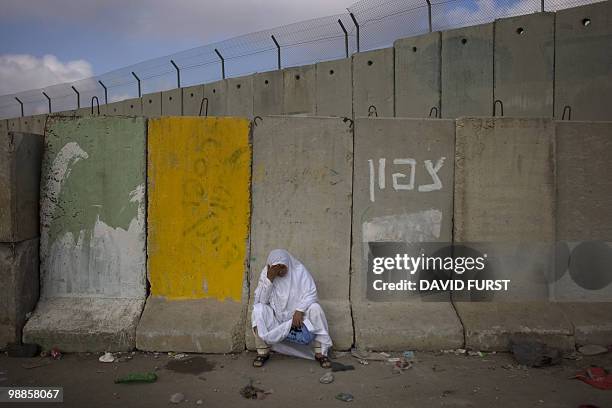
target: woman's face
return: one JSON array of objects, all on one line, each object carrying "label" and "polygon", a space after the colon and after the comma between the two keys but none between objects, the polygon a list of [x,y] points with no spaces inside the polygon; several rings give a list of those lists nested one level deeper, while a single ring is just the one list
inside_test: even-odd
[{"label": "woman's face", "polygon": [[282,264],[275,264],[277,265],[273,265],[269,268],[279,277],[283,277],[287,274],[288,270],[287,266]]}]

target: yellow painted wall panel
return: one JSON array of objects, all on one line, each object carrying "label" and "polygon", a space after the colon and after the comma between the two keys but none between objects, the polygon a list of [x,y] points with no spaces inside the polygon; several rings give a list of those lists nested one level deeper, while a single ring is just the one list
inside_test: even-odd
[{"label": "yellow painted wall panel", "polygon": [[148,268],[152,295],[173,299],[211,299],[240,301],[243,288],[247,242],[250,222],[250,185],[251,153],[249,121],[243,118],[163,117],[149,120],[148,147]]}]

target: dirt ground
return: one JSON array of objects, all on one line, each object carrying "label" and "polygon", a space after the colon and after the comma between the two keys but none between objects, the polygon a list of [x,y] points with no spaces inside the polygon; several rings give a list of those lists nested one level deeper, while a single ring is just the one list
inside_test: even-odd
[{"label": "dirt ground", "polygon": [[[612,391],[599,390],[571,377],[582,368],[594,365],[612,368],[612,353],[575,360],[564,359],[561,365],[537,369],[518,366],[510,354],[502,353],[480,356],[417,352],[412,368],[394,374],[392,363],[376,361],[363,365],[349,354],[337,356],[334,361],[354,365],[354,370],[333,373],[336,379],[330,384],[320,384],[319,379],[326,371],[315,362],[277,355],[273,355],[264,368],[257,369],[250,366],[255,353],[231,355],[190,355],[187,362],[169,354],[138,353],[124,353],[121,362],[100,363],[97,354],[69,354],[56,361],[49,358],[12,358],[0,355],[0,386],[64,386],[64,404],[0,404],[5,406],[64,407],[152,407],[175,406],[168,401],[174,393],[183,393],[186,399],[176,406],[229,407],[369,407],[539,407],[578,407],[582,404],[590,404],[602,408],[612,408]],[[148,384],[114,384],[115,377],[130,373],[153,371],[159,376],[157,382]],[[268,392],[262,400],[247,400],[240,395],[240,390],[252,380],[253,385]],[[339,401],[334,397],[342,392],[353,394],[353,402]]]}]

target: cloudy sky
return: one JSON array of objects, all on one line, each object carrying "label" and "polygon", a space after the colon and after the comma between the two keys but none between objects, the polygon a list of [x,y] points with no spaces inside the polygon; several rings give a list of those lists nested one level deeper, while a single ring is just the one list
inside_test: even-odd
[{"label": "cloudy sky", "polygon": [[0,95],[76,80],[157,57],[251,32],[312,18],[344,12],[353,0],[132,0],[0,0]]}]

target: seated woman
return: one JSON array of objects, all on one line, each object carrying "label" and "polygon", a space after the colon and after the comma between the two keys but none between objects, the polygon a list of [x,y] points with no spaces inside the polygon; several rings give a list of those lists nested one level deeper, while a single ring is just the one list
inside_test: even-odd
[{"label": "seated woman", "polygon": [[[332,344],[325,315],[318,302],[317,291],[313,278],[303,264],[286,250],[277,249],[270,252],[266,264],[261,273],[255,293],[252,317],[252,326],[258,354],[253,363],[255,367],[262,367],[270,355],[270,345],[275,352],[317,360],[324,369],[332,366],[327,353]],[[309,342],[309,346],[302,345]]]}]

